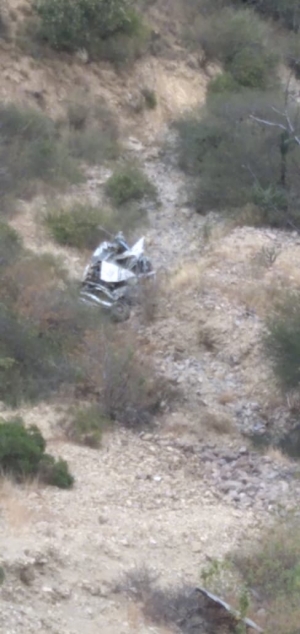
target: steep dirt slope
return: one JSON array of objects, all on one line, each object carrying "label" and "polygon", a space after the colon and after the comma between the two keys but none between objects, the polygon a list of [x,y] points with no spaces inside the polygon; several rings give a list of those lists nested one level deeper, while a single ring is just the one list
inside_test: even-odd
[{"label": "steep dirt slope", "polygon": [[[66,403],[55,403],[19,409],[27,423],[37,424],[49,441],[48,450],[67,459],[76,478],[75,490],[67,492],[41,487],[36,483],[22,487],[3,480],[0,492],[0,547],[7,580],[0,590],[0,630],[8,634],[120,634],[170,631],[144,621],[139,609],[112,590],[125,571],[145,564],[158,573],[162,583],[197,585],[201,569],[208,557],[219,557],[254,534],[275,515],[282,515],[299,503],[299,481],[294,478],[296,466],[278,454],[262,456],[251,450],[241,432],[282,424],[288,413],[286,405],[271,387],[270,372],[261,354],[260,339],[266,307],[277,285],[294,284],[299,280],[299,238],[272,231],[227,227],[212,214],[206,219],[193,215],[186,203],[183,175],[161,154],[168,122],[184,109],[204,100],[207,78],[176,53],[175,59],[148,57],[138,62],[132,72],[118,74],[108,65],[85,64],[78,59],[60,56],[37,60],[5,44],[1,56],[0,98],[39,104],[50,115],[61,116],[75,84],[90,97],[103,96],[120,117],[128,153],[138,159],[158,188],[162,205],[149,212],[150,227],[146,231],[147,247],[160,279],[158,314],[154,322],[145,326],[135,314],[129,325],[142,345],[151,349],[158,370],[170,378],[181,397],[172,412],[166,408],[156,422],[156,430],[138,435],[119,429],[107,435],[99,451],[73,445],[62,439],[60,422],[65,413]],[[20,202],[20,213],[11,221],[23,236],[26,246],[39,251],[49,250],[63,258],[78,279],[88,255],[57,247],[46,238],[35,219],[45,202],[41,196],[31,203]],[[67,196],[101,201],[103,185],[111,172],[105,168],[92,168],[87,183],[70,191]],[[137,113],[135,105],[142,85],[155,88],[158,98],[157,110]],[[271,267],[258,257],[264,248],[276,245],[279,255]],[[11,4],[19,21],[21,12],[19,3]],[[2,416],[10,414],[3,405]],[[153,8],[152,19],[159,20]]]},{"label": "steep dirt slope", "polygon": [[[48,439],[51,452],[67,459],[76,478],[76,488],[69,493],[36,486],[18,487],[4,481],[1,494],[1,541],[7,578],[1,592],[1,624],[8,634],[51,633],[77,634],[83,630],[89,634],[163,631],[144,621],[138,609],[112,590],[125,571],[146,565],[159,574],[161,583],[196,585],[207,557],[220,557],[247,538],[252,537],[275,514],[286,512],[299,502],[300,491],[293,464],[277,455],[262,457],[249,449],[239,434],[260,413],[269,392],[261,388],[268,376],[259,351],[260,315],[255,292],[246,300],[243,294],[253,281],[253,255],[271,240],[280,240],[282,250],[273,275],[284,274],[287,259],[298,267],[297,237],[249,229],[237,229],[227,234],[214,218],[214,236],[208,244],[203,218],[193,216],[183,203],[182,176],[173,166],[161,162],[158,148],[145,148],[140,141],[132,139],[127,142],[159,189],[162,206],[150,212],[150,227],[147,233],[148,249],[161,278],[162,286],[157,319],[153,324],[142,326],[136,314],[128,325],[145,346],[150,345],[159,370],[169,376],[182,395],[174,411],[166,410],[157,422],[156,431],[139,435],[120,430],[107,435],[102,448],[97,451],[68,444],[61,437],[60,421],[65,409],[64,403],[23,408],[20,412],[28,423],[36,423]],[[89,183],[99,182],[91,191],[99,191],[109,172],[93,169]],[[200,335],[207,328],[204,348]],[[266,283],[271,271],[265,270]]]}]

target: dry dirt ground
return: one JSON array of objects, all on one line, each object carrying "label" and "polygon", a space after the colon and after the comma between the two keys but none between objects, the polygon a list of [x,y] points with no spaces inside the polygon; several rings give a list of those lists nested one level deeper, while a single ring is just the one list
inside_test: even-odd
[{"label": "dry dirt ground", "polygon": [[[65,403],[57,402],[19,410],[27,423],[37,424],[48,439],[48,450],[67,459],[77,481],[73,490],[65,492],[33,483],[22,487],[3,479],[0,489],[0,551],[7,578],[0,591],[0,631],[9,634],[89,634],[166,633],[170,630],[145,621],[139,608],[112,590],[126,571],[145,566],[158,573],[161,584],[197,584],[208,558],[219,558],[254,535],[275,516],[298,505],[300,492],[295,465],[275,452],[263,457],[250,448],[242,432],[283,424],[289,408],[273,386],[271,375],[261,352],[260,337],[267,306],[280,288],[299,283],[299,237],[274,231],[234,227],[211,215],[204,219],[192,214],[185,200],[183,175],[160,153],[167,123],[183,109],[204,100],[206,79],[184,61],[149,59],[139,62],[133,74],[118,78],[109,67],[89,66],[67,60],[38,61],[21,54],[13,58],[8,44],[1,56],[0,98],[33,101],[33,93],[42,92],[47,113],[59,114],[71,85],[81,77],[83,90],[88,81],[90,95],[103,94],[123,119],[128,153],[136,156],[158,188],[162,206],[149,210],[149,227],[146,231],[147,249],[157,270],[160,284],[157,316],[152,324],[143,324],[135,314],[128,325],[142,344],[151,348],[158,370],[169,378],[182,394],[174,410],[164,409],[153,432],[137,434],[120,429],[106,435],[99,451],[67,443],[61,435],[60,420],[65,414]],[[81,275],[87,255],[56,247],[45,237],[35,218],[45,201],[40,197],[31,204],[20,201],[20,214],[11,222],[21,233],[27,247],[60,254],[77,278]],[[160,102],[157,111],[133,115],[130,105],[140,82],[154,86]],[[86,185],[73,189],[69,196],[99,198],[109,170],[92,168]],[[268,253],[275,249],[278,256],[273,264],[268,260]],[[10,414],[3,405],[2,416]]]}]

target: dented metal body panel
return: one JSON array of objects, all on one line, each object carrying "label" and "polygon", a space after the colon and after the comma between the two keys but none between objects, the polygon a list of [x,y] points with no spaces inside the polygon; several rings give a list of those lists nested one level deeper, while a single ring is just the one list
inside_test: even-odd
[{"label": "dented metal body panel", "polygon": [[100,243],[92,255],[89,265],[85,269],[80,296],[82,301],[103,307],[111,311],[112,316],[119,320],[126,320],[130,315],[130,305],[132,301],[132,288],[137,285],[140,279],[154,275],[150,260],[144,254],[144,236],[131,247],[127,243],[122,233],[118,233],[113,240]]}]

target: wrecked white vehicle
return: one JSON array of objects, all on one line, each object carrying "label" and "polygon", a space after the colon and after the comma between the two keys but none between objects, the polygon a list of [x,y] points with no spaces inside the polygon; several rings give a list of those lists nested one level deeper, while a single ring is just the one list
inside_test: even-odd
[{"label": "wrecked white vehicle", "polygon": [[103,307],[110,311],[111,317],[117,321],[124,321],[129,318],[134,295],[133,289],[138,285],[139,279],[155,275],[150,261],[144,254],[144,237],[140,238],[131,248],[127,243],[122,233],[118,233],[111,242],[106,241],[101,243],[93,253],[90,263],[85,270],[80,296],[82,301]]}]

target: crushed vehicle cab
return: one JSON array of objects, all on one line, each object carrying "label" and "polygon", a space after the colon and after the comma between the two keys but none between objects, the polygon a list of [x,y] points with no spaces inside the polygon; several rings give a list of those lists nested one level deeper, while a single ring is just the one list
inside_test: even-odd
[{"label": "crushed vehicle cab", "polygon": [[103,307],[110,311],[112,318],[117,321],[123,321],[129,318],[133,295],[132,290],[138,283],[140,279],[155,275],[150,260],[144,254],[144,237],[140,238],[131,248],[127,243],[121,231],[115,236],[111,242],[106,241],[101,243],[94,252],[88,265],[85,270],[80,295],[82,301]]}]

